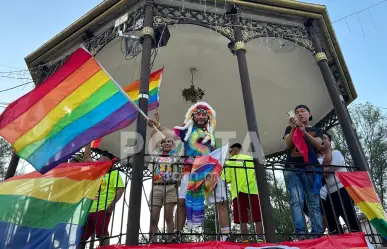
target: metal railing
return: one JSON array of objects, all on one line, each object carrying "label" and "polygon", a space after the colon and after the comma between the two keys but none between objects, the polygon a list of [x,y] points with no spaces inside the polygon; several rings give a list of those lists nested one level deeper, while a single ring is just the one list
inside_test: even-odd
[{"label": "metal railing", "polygon": [[[157,164],[154,155],[147,155],[144,167],[145,173],[142,189],[142,202],[141,217],[130,217],[130,219],[140,219],[139,244],[158,243],[195,242],[226,239],[230,241],[241,242],[245,241],[258,242],[265,237],[265,233],[259,234],[260,218],[264,223],[265,217],[259,217],[261,212],[257,212],[258,196],[255,190],[256,182],[253,162],[248,160],[230,160],[226,162],[219,177],[225,182],[223,187],[225,199],[215,199],[215,203],[221,203],[227,207],[227,219],[230,230],[229,234],[221,231],[220,219],[222,218],[214,205],[204,204],[204,210],[205,219],[203,225],[193,229],[188,229],[186,225],[181,231],[175,232],[179,222],[181,223],[180,210],[183,206],[179,204],[178,196],[184,164],[184,157],[179,157],[171,164],[163,161],[163,167],[171,165],[173,176],[165,185],[155,177],[154,170]],[[338,180],[334,176],[335,171],[340,170],[351,171],[355,169],[348,166],[327,166],[323,174],[323,182],[331,184],[327,190],[326,197],[311,200],[310,191],[313,184],[309,182],[304,189],[299,189],[301,185],[296,182],[303,178],[309,179],[319,172],[319,165],[287,165],[279,163],[265,164],[266,173],[269,186],[272,211],[274,217],[277,240],[282,241],[300,240],[317,237],[322,235],[363,231],[370,243],[377,247],[386,244],[354,204]],[[101,200],[100,192],[95,202],[102,202],[105,206],[95,212],[90,214],[84,229],[84,233],[88,228],[90,237],[81,242],[82,248],[95,248],[102,243],[119,244],[125,244],[126,231],[129,197],[129,184],[130,178],[136,177],[131,170],[133,158],[126,158],[120,162],[119,166],[114,167],[111,172],[118,171],[123,183],[124,194],[117,203],[112,213],[106,212],[108,196],[104,196],[106,201]],[[101,188],[110,186],[113,190],[108,194],[114,194],[117,187],[119,179],[114,177],[116,184],[112,184],[111,178],[112,174],[107,174]],[[294,192],[305,193],[306,205],[296,200],[294,196]],[[306,234],[301,234],[294,232],[301,227],[300,220],[303,222]],[[241,226],[237,224],[239,219],[242,223],[246,232],[242,233]],[[165,200],[170,204],[166,209]],[[289,192],[289,188],[293,191],[293,197]],[[234,195],[242,191],[247,193]],[[315,229],[320,226],[325,230]],[[97,211],[101,217],[96,218]],[[218,183],[214,190],[220,187]]]}]

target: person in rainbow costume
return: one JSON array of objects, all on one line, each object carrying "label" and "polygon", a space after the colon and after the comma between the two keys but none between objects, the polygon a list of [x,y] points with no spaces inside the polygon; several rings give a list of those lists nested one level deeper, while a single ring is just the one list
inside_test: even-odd
[{"label": "person in rainbow costume", "polygon": [[[191,106],[185,116],[184,126],[175,126],[173,130],[162,126],[158,121],[150,119],[148,123],[150,127],[154,126],[164,134],[175,139],[179,139],[184,143],[184,147],[185,163],[178,196],[178,216],[177,230],[178,232],[182,230],[186,221],[186,202],[187,190],[192,169],[192,164],[196,156],[206,156],[216,149],[214,132],[216,124],[216,114],[213,108],[206,102],[198,102]],[[223,238],[224,240],[228,238],[227,234],[231,231],[228,224],[227,199],[225,185],[219,176],[219,180],[215,189],[209,195],[207,199],[207,204],[216,204],[219,216],[221,231],[224,234]]]}]

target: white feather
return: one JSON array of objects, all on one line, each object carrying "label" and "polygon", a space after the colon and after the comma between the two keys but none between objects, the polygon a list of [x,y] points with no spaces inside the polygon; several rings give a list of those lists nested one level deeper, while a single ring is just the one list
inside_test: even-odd
[{"label": "white feather", "polygon": [[187,129],[189,125],[189,121],[187,122],[185,122],[184,126],[176,126],[173,128],[180,130],[186,130]]},{"label": "white feather", "polygon": [[184,139],[185,142],[187,142],[192,133],[193,125],[193,121],[191,120],[190,119],[187,123],[189,124],[188,129],[188,130]]},{"label": "white feather", "polygon": [[207,134],[205,138],[202,142],[202,144],[204,144],[208,142],[211,138],[211,127],[209,123],[208,122],[206,126],[207,132]]},{"label": "white feather", "polygon": [[211,124],[210,128],[210,132],[211,142],[211,146],[215,146],[215,141],[213,131],[214,133],[213,128],[213,127]]}]

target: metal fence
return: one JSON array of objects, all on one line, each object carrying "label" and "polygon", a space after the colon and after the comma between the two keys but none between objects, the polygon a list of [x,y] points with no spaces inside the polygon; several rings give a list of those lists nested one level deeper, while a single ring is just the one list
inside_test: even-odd
[{"label": "metal fence", "polygon": [[[90,214],[84,229],[84,235],[81,248],[94,248],[102,244],[124,244],[126,236],[132,236],[126,233],[127,223],[134,219],[140,219],[139,244],[158,243],[196,242],[212,240],[225,240],[239,242],[260,242],[266,235],[260,229],[266,217],[260,217],[259,202],[253,161],[247,160],[228,160],[222,170],[222,174],[218,176],[222,181],[218,183],[213,191],[217,193],[214,197],[216,205],[203,204],[205,218],[202,226],[192,229],[188,229],[181,210],[184,206],[184,200],[179,200],[180,189],[185,184],[182,180],[185,157],[176,158],[172,163],[155,161],[156,155],[146,155],[142,193],[141,217],[128,217],[128,212],[130,179],[137,176],[132,174],[132,168],[133,158],[127,158],[122,160],[106,175],[98,196],[95,201],[99,209]],[[329,185],[324,196],[324,191],[320,191],[320,196],[310,194],[313,189],[312,179],[320,172],[318,165],[286,165],[279,163],[265,164],[269,187],[272,212],[275,222],[276,235],[278,241],[300,240],[322,236],[324,234],[334,234],[363,231],[370,243],[378,247],[386,244],[354,204],[338,180],[334,176],[335,171],[353,171],[351,166],[324,166],[323,183]],[[111,197],[119,189],[124,190],[123,195],[114,207],[113,212],[107,211]],[[172,175],[172,179],[163,180],[154,175],[160,165]],[[300,227],[305,229],[305,234],[299,234],[294,231],[300,232]],[[225,231],[221,226],[230,228],[229,232]],[[114,172],[119,172],[119,177],[114,177]],[[102,196],[104,189],[107,194]],[[122,185],[118,184],[122,179]],[[202,196],[200,200],[206,199]],[[168,171],[170,165],[172,169]]]}]

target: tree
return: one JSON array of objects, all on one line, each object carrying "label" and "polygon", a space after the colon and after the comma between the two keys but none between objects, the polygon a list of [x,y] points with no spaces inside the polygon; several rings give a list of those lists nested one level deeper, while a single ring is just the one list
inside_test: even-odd
[{"label": "tree", "polygon": [[11,155],[12,153],[12,149],[10,145],[7,141],[2,138],[0,138],[0,181],[3,181],[5,177],[7,167],[6,169],[6,167],[7,161]]},{"label": "tree", "polygon": [[[386,198],[387,198],[385,190],[387,186],[386,178],[387,172],[387,115],[380,108],[368,103],[352,105],[349,109],[350,114],[356,127],[356,131],[370,168],[370,174],[371,178],[374,183],[376,191],[380,198],[384,208],[387,208]],[[350,154],[349,150],[342,132],[341,127],[337,126],[331,131],[333,144],[336,149],[342,152],[346,160],[347,165],[353,165],[353,161]]]},{"label": "tree", "polygon": [[275,228],[277,236],[278,241],[290,240],[288,234],[292,234],[294,232],[294,228],[293,224],[292,217],[288,195],[284,180],[281,178],[276,176],[276,174],[268,174],[270,198],[272,207],[272,211],[275,224]]}]

